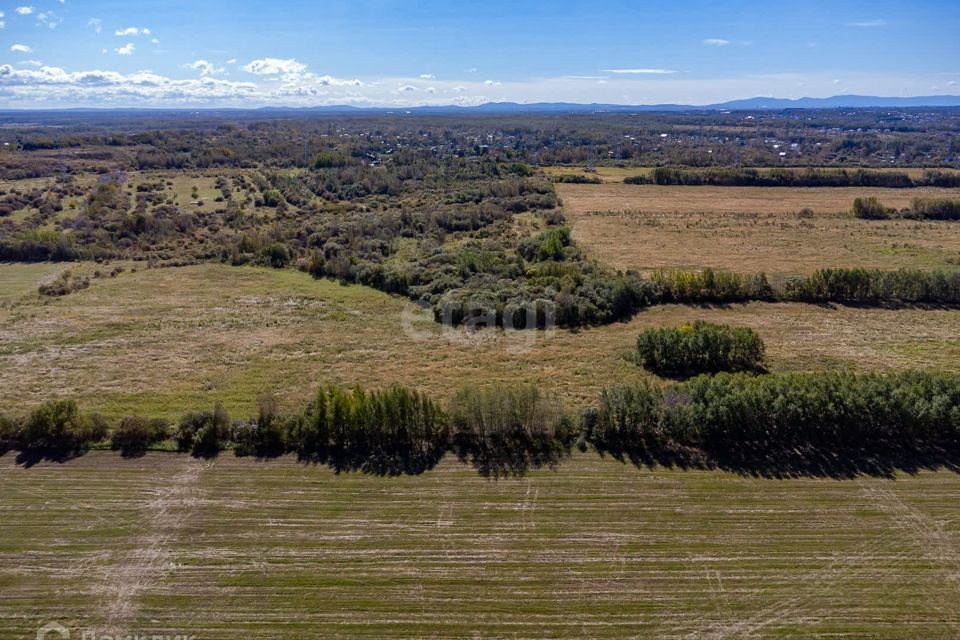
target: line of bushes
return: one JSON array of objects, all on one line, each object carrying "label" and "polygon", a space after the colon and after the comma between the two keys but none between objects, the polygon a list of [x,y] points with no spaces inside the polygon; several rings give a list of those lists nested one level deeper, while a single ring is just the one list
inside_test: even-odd
[{"label": "line of bushes", "polygon": [[906,188],[925,186],[946,187],[960,187],[960,173],[937,171],[926,171],[920,178],[912,178],[906,173],[898,171],[882,171],[808,168],[803,170],[783,169],[778,168],[762,170],[751,168],[712,168],[697,170],[672,167],[657,167],[648,174],[626,177],[624,182],[628,184],[736,186],[791,187],[861,187]]},{"label": "line of bushes", "polygon": [[14,448],[24,453],[27,461],[41,458],[66,459],[93,447],[109,447],[128,456],[140,455],[150,448],[182,451],[198,457],[211,457],[228,448],[238,456],[273,457],[292,452],[305,462],[326,464],[339,470],[356,470],[387,475],[423,472],[436,464],[449,450],[487,475],[518,474],[530,468],[555,464],[568,453],[575,437],[575,425],[555,396],[528,385],[462,388],[446,410],[424,393],[399,386],[373,391],[323,386],[303,410],[283,413],[278,400],[269,394],[258,397],[256,418],[232,420],[222,404],[217,403],[213,411],[189,412],[175,426],[163,420],[129,415],[111,428],[100,416],[81,414],[75,401],[48,401],[20,420],[0,415],[0,453]]},{"label": "line of bushes", "polygon": [[874,269],[821,269],[806,277],[796,278],[787,281],[780,297],[785,300],[818,303],[832,302],[871,305],[890,303],[923,304],[960,304],[960,271],[928,271],[909,269],[890,271]]},{"label": "line of bushes", "polygon": [[668,303],[693,304],[721,304],[752,301],[770,301],[867,305],[904,304],[960,304],[960,271],[904,269],[894,270],[851,268],[830,268],[818,270],[808,276],[799,276],[788,279],[775,290],[764,273],[743,274],[707,269],[694,271],[686,270],[658,270],[648,277],[645,300],[649,305]]},{"label": "line of bushes", "polygon": [[820,373],[763,375],[739,373],[704,376],[663,388],[648,384],[604,389],[598,406],[583,413],[581,437],[599,451],[640,462],[722,467],[767,474],[805,473],[843,475],[864,471],[881,472],[923,464],[953,464],[960,449],[960,375],[945,373],[904,372],[887,374]]},{"label": "line of bushes", "polygon": [[863,219],[892,219],[897,218],[921,220],[930,220],[951,221],[960,220],[960,200],[940,199],[929,199],[917,198],[913,199],[909,208],[898,209],[884,205],[875,197],[855,198],[852,207],[852,212],[855,217]]}]

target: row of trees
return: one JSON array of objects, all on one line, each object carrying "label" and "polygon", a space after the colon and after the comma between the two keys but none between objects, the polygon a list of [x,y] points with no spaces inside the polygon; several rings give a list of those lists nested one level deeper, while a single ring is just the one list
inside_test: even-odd
[{"label": "row of trees", "polygon": [[952,460],[960,447],[960,374],[908,372],[886,374],[820,373],[753,376],[744,373],[703,376],[665,388],[644,384],[603,390],[598,407],[584,412],[581,436],[599,450],[648,462],[718,465],[769,473],[811,472],[820,473],[849,473],[874,465],[908,466],[924,460],[934,464]]},{"label": "row of trees", "polygon": [[942,171],[926,171],[916,179],[901,171],[829,169],[809,168],[802,170],[776,168],[764,170],[749,168],[728,168],[716,167],[699,170],[674,167],[657,167],[651,173],[626,177],[624,182],[628,184],[739,186],[786,187],[862,187],[907,188],[924,186],[951,187],[960,186],[960,173],[950,173]]},{"label": "row of trees", "polygon": [[220,402],[212,410],[188,413],[177,423],[131,415],[111,426],[101,417],[81,413],[74,401],[48,401],[21,420],[0,415],[0,452],[12,448],[36,455],[58,458],[73,456],[92,446],[108,446],[127,455],[138,455],[152,447],[176,450],[207,458],[229,448],[238,456],[271,457],[293,452],[306,462],[327,464],[338,470],[359,470],[380,474],[419,473],[433,466],[450,450],[485,474],[520,474],[529,468],[554,464],[569,451],[575,435],[575,425],[556,397],[531,385],[462,388],[446,409],[422,392],[399,386],[369,392],[359,387],[349,390],[334,386],[323,386],[303,410],[283,412],[276,397],[264,394],[257,399],[257,417],[250,419],[232,419]]},{"label": "row of trees", "polygon": [[727,373],[701,376],[664,387],[648,382],[604,389],[596,406],[584,411],[577,426],[553,395],[525,385],[466,388],[457,394],[446,410],[419,392],[398,387],[373,392],[324,387],[304,410],[283,414],[274,398],[261,397],[256,419],[231,421],[223,407],[187,415],[173,428],[165,421],[128,416],[110,430],[105,419],[81,413],[73,401],[48,401],[21,420],[0,417],[0,446],[56,456],[72,455],[95,443],[106,442],[130,455],[167,440],[197,456],[211,456],[228,447],[240,455],[272,456],[295,451],[304,461],[326,463],[339,470],[356,469],[383,474],[416,473],[431,467],[449,450],[487,475],[516,474],[533,467],[558,464],[574,444],[638,462],[727,467],[763,473],[848,473],[954,462],[960,450],[960,378],[958,374],[909,371],[883,374],[838,372],[762,375]]}]

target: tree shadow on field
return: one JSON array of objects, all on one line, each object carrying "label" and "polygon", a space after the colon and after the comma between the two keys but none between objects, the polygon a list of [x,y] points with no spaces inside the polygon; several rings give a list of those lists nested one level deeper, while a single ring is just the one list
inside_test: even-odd
[{"label": "tree shadow on field", "polygon": [[82,456],[86,451],[82,449],[31,448],[18,451],[15,459],[15,463],[28,469],[41,462],[47,462],[64,463]]},{"label": "tree shadow on field", "polygon": [[916,448],[860,449],[827,451],[813,447],[769,451],[759,447],[755,448],[743,447],[735,452],[728,452],[713,456],[717,468],[748,476],[781,479],[805,477],[839,479],[851,479],[861,476],[892,478],[898,473],[914,475],[924,470],[947,470],[956,473],[960,472],[960,451],[937,446],[925,446]]},{"label": "tree shadow on field", "polygon": [[495,479],[510,477],[520,477],[532,470],[543,468],[556,469],[561,461],[570,454],[570,446],[552,438],[489,437],[484,439],[476,438],[460,437],[455,439],[454,450],[460,462],[471,465],[482,476]]},{"label": "tree shadow on field", "polygon": [[326,465],[337,474],[358,471],[369,475],[386,476],[419,475],[434,468],[447,452],[444,446],[427,446],[422,448],[413,447],[401,449],[332,449],[322,452],[306,454],[302,453],[298,454],[298,462],[310,465]]},{"label": "tree shadow on field", "polygon": [[661,467],[688,470],[722,470],[742,476],[771,479],[816,478],[847,480],[862,476],[893,478],[899,473],[914,475],[925,470],[932,471],[945,470],[960,474],[960,450],[936,446],[879,450],[867,449],[828,451],[812,447],[797,447],[790,449],[774,450],[761,446],[742,446],[732,451],[710,452],[695,448],[642,448],[597,450],[601,456],[608,455],[619,461],[650,469]]}]

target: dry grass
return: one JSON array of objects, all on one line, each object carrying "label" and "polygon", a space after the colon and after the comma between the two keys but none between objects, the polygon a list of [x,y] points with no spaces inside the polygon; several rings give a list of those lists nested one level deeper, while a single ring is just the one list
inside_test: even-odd
[{"label": "dry grass", "polygon": [[[572,406],[593,402],[601,386],[641,379],[646,374],[627,359],[643,327],[671,325],[698,318],[755,327],[766,340],[773,370],[804,370],[835,366],[862,369],[933,367],[956,370],[960,361],[960,315],[953,311],[834,309],[795,304],[754,304],[708,309],[671,305],[646,310],[630,322],[575,332],[484,332],[470,336],[461,331],[445,332],[429,318],[417,317],[405,301],[360,286],[346,287],[291,271],[206,265],[182,268],[146,270],[93,280],[90,288],[51,301],[38,298],[35,287],[22,284],[19,293],[0,307],[0,408],[19,413],[49,397],[79,398],[83,407],[117,417],[132,413],[177,417],[186,409],[208,408],[220,398],[235,415],[253,414],[256,394],[272,390],[292,404],[304,402],[319,383],[358,384],[379,387],[394,383],[411,384],[444,398],[466,383],[523,381],[538,383],[557,391]],[[3,282],[41,277],[48,272],[30,265],[0,265]]]},{"label": "dry grass", "polygon": [[[620,269],[681,268],[719,268],[745,272],[791,275],[808,273],[820,267],[938,268],[955,266],[960,260],[960,224],[945,222],[885,221],[861,221],[847,214],[855,197],[876,196],[888,206],[906,207],[914,197],[960,197],[960,189],[925,189],[797,188],[666,186],[613,184],[591,185],[559,184],[558,188],[574,230],[574,237],[603,262]],[[806,206],[816,212],[813,218],[800,218],[795,214]]]},{"label": "dry grass", "polygon": [[194,635],[198,638],[599,638],[604,637],[699,638],[798,637],[947,639],[960,634],[958,474],[928,471],[894,480],[767,480],[717,472],[639,469],[591,454],[576,455],[556,472],[537,471],[524,478],[490,482],[451,458],[423,476],[390,478],[335,473],[285,458],[263,463],[223,455],[211,464],[176,454],[152,454],[130,461],[108,452],[93,452],[69,463],[16,467],[11,453],[0,459],[0,558],[0,638],[27,638],[49,619],[63,622],[80,638],[82,628],[121,633]]}]

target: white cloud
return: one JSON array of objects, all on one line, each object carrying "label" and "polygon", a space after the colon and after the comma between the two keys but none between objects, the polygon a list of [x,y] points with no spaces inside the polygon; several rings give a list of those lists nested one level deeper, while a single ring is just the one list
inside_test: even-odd
[{"label": "white cloud", "polygon": [[26,45],[22,44],[14,44],[10,47],[10,51],[13,52],[28,53],[32,52],[32,48]]},{"label": "white cloud", "polygon": [[434,79],[436,75],[429,73],[422,73],[424,74],[420,74],[419,78],[422,79]]},{"label": "white cloud", "polygon": [[201,76],[208,76],[223,72],[224,68],[215,66],[214,63],[201,59],[193,62],[182,65],[186,68],[196,70],[200,72]]},{"label": "white cloud", "polygon": [[37,24],[46,26],[52,29],[58,27],[64,20],[51,11],[46,12],[42,12],[37,15]]},{"label": "white cloud", "polygon": [[33,6],[20,6],[15,9],[16,13],[20,15],[29,15],[33,13],[35,9]]},{"label": "white cloud", "polygon": [[872,19],[868,20],[858,21],[845,23],[845,26],[851,27],[866,28],[874,28],[886,26],[886,21],[882,19]]},{"label": "white cloud", "polygon": [[157,38],[152,38],[150,42],[153,44],[160,44],[160,40]]},{"label": "white cloud", "polygon": [[729,45],[731,42],[728,40],[720,38],[710,38],[703,40],[703,44],[710,46],[715,46],[720,47]]},{"label": "white cloud", "polygon": [[87,23],[88,27],[93,29],[97,34],[101,33],[102,29],[102,20],[98,18],[90,18]]},{"label": "white cloud", "polygon": [[417,87],[408,84],[406,85],[401,85],[397,90],[398,93],[405,93],[417,91]]},{"label": "white cloud", "polygon": [[233,65],[237,63],[237,59],[236,58],[232,58],[228,60],[227,59],[227,64]]},{"label": "white cloud", "polygon": [[307,68],[305,64],[299,62],[294,59],[263,58],[254,60],[243,67],[243,70],[249,73],[257,75],[282,75],[295,77],[305,72]]},{"label": "white cloud", "polygon": [[4,29],[6,25],[4,20],[0,20],[0,29]]},{"label": "white cloud", "polygon": [[485,79],[484,84],[488,86],[497,86],[501,85],[501,83],[497,81],[491,80],[486,80]]},{"label": "white cloud", "polygon": [[128,36],[151,35],[151,30],[147,28],[128,27],[124,29],[119,29],[114,32],[114,35],[123,37]]},{"label": "white cloud", "polygon": [[673,70],[662,69],[656,68],[638,68],[634,69],[614,69],[602,70],[606,73],[610,73],[624,75],[655,75],[672,74],[677,73]]},{"label": "white cloud", "polygon": [[204,103],[247,99],[257,94],[257,86],[251,83],[226,81],[208,77],[188,80],[177,80],[144,71],[126,75],[111,71],[95,70],[70,73],[61,68],[44,66],[36,70],[15,68],[10,65],[0,65],[0,91],[4,96],[13,97],[21,101],[51,103],[63,102],[69,104],[89,102],[110,104],[145,103],[151,104]]},{"label": "white cloud", "polygon": [[132,43],[128,43],[124,46],[119,48],[114,49],[115,52],[120,55],[125,55],[127,56],[132,55],[135,49],[135,45]]},{"label": "white cloud", "polygon": [[313,82],[322,86],[327,86],[344,87],[346,86],[359,87],[364,85],[359,79],[342,79],[333,77],[328,75],[322,76],[316,76],[313,74],[307,74],[304,78],[308,81]]}]

